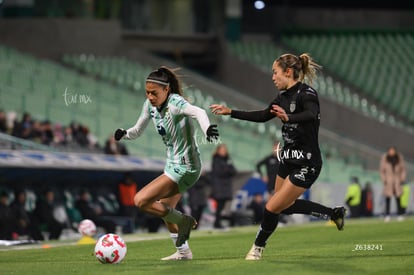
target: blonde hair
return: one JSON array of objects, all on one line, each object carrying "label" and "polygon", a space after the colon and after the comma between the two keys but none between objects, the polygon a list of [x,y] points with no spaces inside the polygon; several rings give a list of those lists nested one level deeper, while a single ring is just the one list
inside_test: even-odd
[{"label": "blonde hair", "polygon": [[316,77],[318,71],[323,67],[316,63],[308,53],[304,53],[298,56],[288,53],[289,54],[284,54],[275,60],[284,72],[289,68],[293,68],[293,79],[301,81],[305,81],[311,84]]},{"label": "blonde hair", "polygon": [[228,152],[228,150],[227,145],[223,143],[222,143],[218,145],[217,145],[213,153],[213,157],[214,156],[218,155],[218,153],[221,148],[225,148],[226,150],[226,155],[230,154]]}]

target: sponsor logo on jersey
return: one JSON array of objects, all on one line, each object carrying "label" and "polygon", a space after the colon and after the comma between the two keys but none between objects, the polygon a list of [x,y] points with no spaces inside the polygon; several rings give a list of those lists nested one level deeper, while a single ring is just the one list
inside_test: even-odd
[{"label": "sponsor logo on jersey", "polygon": [[295,174],[294,177],[302,181],[306,181],[305,175],[308,173],[308,169],[309,168],[305,167],[301,169],[299,173]]}]

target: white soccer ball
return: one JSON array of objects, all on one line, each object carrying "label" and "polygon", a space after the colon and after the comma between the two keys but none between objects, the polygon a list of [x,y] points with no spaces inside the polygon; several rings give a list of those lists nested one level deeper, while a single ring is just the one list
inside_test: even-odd
[{"label": "white soccer ball", "polygon": [[85,219],[81,221],[78,226],[78,232],[83,235],[91,237],[95,235],[97,230],[95,223],[91,220],[87,219]]},{"label": "white soccer ball", "polygon": [[127,251],[127,247],[125,241],[118,235],[112,233],[108,233],[100,237],[97,242],[95,246],[95,256],[98,260],[100,262],[104,264],[108,263],[111,264],[115,264],[119,263],[123,260],[126,255]]}]

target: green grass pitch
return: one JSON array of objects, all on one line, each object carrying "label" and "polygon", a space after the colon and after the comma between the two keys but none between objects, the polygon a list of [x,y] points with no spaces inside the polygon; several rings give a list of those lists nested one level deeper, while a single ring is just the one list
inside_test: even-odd
[{"label": "green grass pitch", "polygon": [[200,230],[192,232],[190,243],[194,257],[193,261],[160,261],[160,258],[175,252],[167,233],[124,235],[128,250],[125,260],[118,265],[100,264],[93,255],[94,245],[78,245],[67,242],[48,242],[51,248],[41,248],[42,245],[13,247],[0,247],[0,274],[132,274],[252,274],[410,274],[414,274],[414,218],[408,218],[403,222],[393,221],[385,224],[382,219],[375,218],[371,219],[347,220],[344,231],[337,231],[336,227],[325,222],[314,222],[303,225],[294,225],[278,228],[269,241],[261,261],[247,261],[243,258],[251,246],[258,226],[237,227],[225,232]]}]

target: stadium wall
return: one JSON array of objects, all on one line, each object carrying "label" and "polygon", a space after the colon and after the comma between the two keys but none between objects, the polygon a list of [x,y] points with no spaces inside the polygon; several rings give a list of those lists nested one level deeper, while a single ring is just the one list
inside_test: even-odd
[{"label": "stadium wall", "polygon": [[286,1],[282,3],[279,1],[274,1],[267,4],[266,8],[262,10],[255,9],[252,4],[244,4],[243,11],[242,29],[244,34],[249,33],[272,33],[275,38],[278,38],[282,32],[288,31],[307,30],[358,30],[394,30],[399,29],[414,30],[413,4],[409,2],[405,1],[407,3],[384,1],[353,1],[324,1],[292,1]]},{"label": "stadium wall", "polygon": [[4,45],[12,47],[18,50],[30,53],[38,57],[56,60],[60,60],[64,53],[94,53],[98,55],[121,55],[116,51],[120,43],[121,31],[120,23],[114,20],[70,19],[39,18],[17,19],[2,18],[0,21],[0,43]]}]

